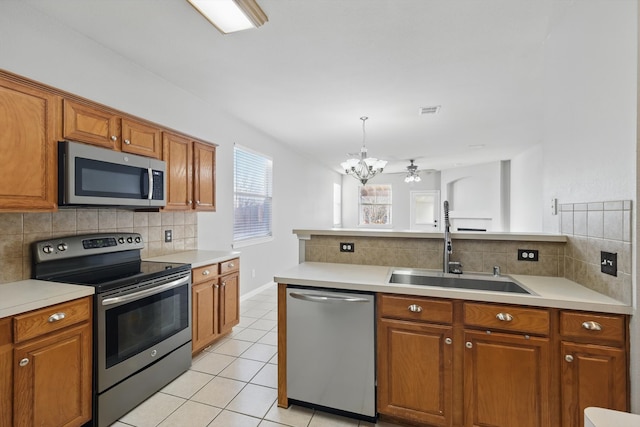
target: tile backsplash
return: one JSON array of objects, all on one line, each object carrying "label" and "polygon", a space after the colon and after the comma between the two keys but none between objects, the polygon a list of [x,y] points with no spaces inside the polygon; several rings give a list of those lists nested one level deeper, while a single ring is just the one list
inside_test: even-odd
[{"label": "tile backsplash", "polygon": [[[561,231],[568,239],[565,250],[565,277],[596,291],[602,293],[627,304],[632,304],[632,244],[632,204],[630,200],[621,201],[562,204],[559,207]],[[608,275],[601,272],[600,259],[600,251],[617,253],[618,267],[617,276]]]},{"label": "tile backsplash", "polygon": [[[6,283],[31,277],[31,243],[36,241],[76,234],[88,234],[98,232],[133,232],[140,233],[146,246],[142,251],[142,257],[156,256],[183,250],[197,249],[197,215],[193,212],[139,212],[117,209],[64,209],[56,212],[44,213],[0,213],[0,283]],[[173,237],[172,242],[164,243],[164,232],[171,228]]]}]

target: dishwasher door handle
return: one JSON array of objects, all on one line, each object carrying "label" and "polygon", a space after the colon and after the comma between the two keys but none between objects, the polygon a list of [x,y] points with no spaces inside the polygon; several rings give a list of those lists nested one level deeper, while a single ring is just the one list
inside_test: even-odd
[{"label": "dishwasher door handle", "polygon": [[293,298],[302,300],[306,301],[326,303],[337,302],[351,302],[355,303],[370,302],[370,300],[365,298],[353,297],[344,297],[332,295],[312,294],[299,293],[295,292],[291,292],[289,295]]}]

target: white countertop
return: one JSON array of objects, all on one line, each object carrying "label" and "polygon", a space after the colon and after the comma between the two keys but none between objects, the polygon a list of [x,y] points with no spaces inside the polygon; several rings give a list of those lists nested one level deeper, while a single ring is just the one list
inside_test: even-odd
[{"label": "white countertop", "polygon": [[[368,237],[407,238],[436,239],[443,239],[443,232],[438,232],[407,230],[385,229],[374,229],[360,228],[356,229],[336,228],[328,229],[294,229],[293,233],[297,235],[299,239],[309,239],[311,235],[326,236],[345,236]],[[480,240],[503,241],[528,241],[551,242],[561,242],[563,243],[567,241],[566,235],[538,233],[493,232],[451,232],[451,238],[458,240]]]},{"label": "white countertop", "polygon": [[640,426],[640,415],[594,407],[589,407],[584,410],[585,419],[584,427],[635,427]]},{"label": "white countertop", "polygon": [[510,293],[447,288],[432,286],[388,283],[390,272],[393,267],[311,262],[299,264],[292,268],[275,276],[274,281],[280,283],[339,289],[415,295],[513,304],[544,307],[571,309],[623,314],[633,314],[633,308],[565,278],[521,275],[512,275],[508,276],[519,282],[537,295],[516,294]]},{"label": "white countertop", "polygon": [[94,294],[94,288],[90,286],[67,284],[30,279],[21,281],[0,284],[0,318],[11,316],[33,310],[64,302]]},{"label": "white countertop", "polygon": [[191,264],[193,269],[195,268],[228,260],[239,257],[240,252],[234,251],[208,250],[195,250],[191,251],[179,252],[150,258],[146,258],[145,261],[151,261],[177,263],[182,263]]}]

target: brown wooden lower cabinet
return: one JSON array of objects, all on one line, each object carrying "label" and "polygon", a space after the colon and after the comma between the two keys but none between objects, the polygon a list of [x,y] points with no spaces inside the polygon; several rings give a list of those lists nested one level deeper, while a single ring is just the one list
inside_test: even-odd
[{"label": "brown wooden lower cabinet", "polygon": [[625,411],[629,408],[628,322],[627,316],[587,312],[396,295],[378,294],[377,357],[378,411],[381,417],[416,425],[432,426],[497,427],[583,427],[583,410],[589,405]]},{"label": "brown wooden lower cabinet", "polygon": [[199,267],[192,269],[192,354],[198,353],[223,336],[231,332],[232,328],[239,323],[239,259],[235,258],[224,262]]}]

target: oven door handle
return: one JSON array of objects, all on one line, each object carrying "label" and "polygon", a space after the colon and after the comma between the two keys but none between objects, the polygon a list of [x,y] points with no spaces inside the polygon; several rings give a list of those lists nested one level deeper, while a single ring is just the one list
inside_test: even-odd
[{"label": "oven door handle", "polygon": [[102,306],[106,306],[134,300],[139,299],[142,297],[153,295],[173,288],[181,286],[190,282],[190,276],[185,276],[185,277],[148,289],[117,297],[107,298],[102,301]]}]

